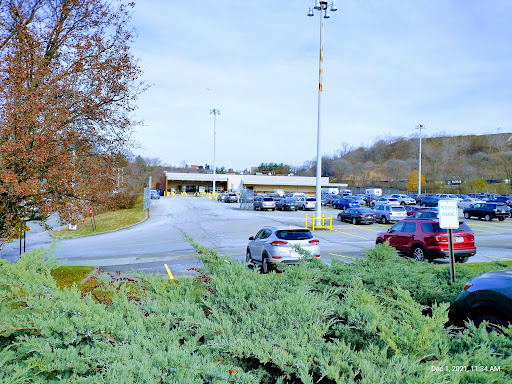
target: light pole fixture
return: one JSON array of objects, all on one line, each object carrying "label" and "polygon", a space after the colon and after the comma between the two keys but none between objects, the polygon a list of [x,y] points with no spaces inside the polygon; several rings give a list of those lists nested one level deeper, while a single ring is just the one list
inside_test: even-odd
[{"label": "light pole fixture", "polygon": [[216,179],[215,181],[216,169],[215,161],[216,155],[216,119],[217,115],[220,115],[220,110],[215,108],[210,110],[210,114],[214,114],[214,136],[213,157],[213,195],[215,198],[216,188]]},{"label": "light pole fixture", "polygon": [[422,194],[421,193],[421,174],[422,170],[421,170],[422,150],[422,129],[425,129],[425,126],[421,124],[417,126],[416,129],[419,129],[420,134],[419,135],[419,161],[418,180],[418,195]]},{"label": "light pole fixture", "polygon": [[321,221],[321,173],[322,169],[321,136],[321,96],[323,88],[323,19],[327,19],[331,17],[328,11],[329,6],[331,12],[338,11],[337,10],[334,0],[330,4],[328,1],[316,0],[313,8],[309,8],[308,16],[310,17],[314,16],[314,10],[318,11],[320,23],[320,38],[319,61],[319,75],[318,98],[317,138],[316,186],[316,192],[315,215],[317,222]]}]

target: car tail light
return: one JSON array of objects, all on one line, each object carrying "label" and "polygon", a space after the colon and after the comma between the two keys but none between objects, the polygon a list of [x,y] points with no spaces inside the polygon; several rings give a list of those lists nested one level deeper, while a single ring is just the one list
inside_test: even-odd
[{"label": "car tail light", "polygon": [[319,245],[317,244],[319,244],[319,240],[315,239],[307,241],[311,244]]},{"label": "car tail light", "polygon": [[463,291],[468,290],[466,289],[470,288],[473,284],[469,282],[467,283],[466,284],[463,289]]},{"label": "car tail light", "polygon": [[359,215],[360,218],[364,218],[366,216],[362,215]]},{"label": "car tail light", "polygon": [[274,246],[278,246],[287,244],[289,242],[283,241],[274,241],[270,242],[270,245]]},{"label": "car tail light", "polygon": [[319,254],[315,255],[315,257],[320,258],[321,256],[322,255]]},{"label": "car tail light", "polygon": [[435,236],[436,240],[439,242],[448,242],[448,237],[446,236]]},{"label": "car tail light", "polygon": [[272,259],[280,259],[283,257],[277,256],[272,256]]}]

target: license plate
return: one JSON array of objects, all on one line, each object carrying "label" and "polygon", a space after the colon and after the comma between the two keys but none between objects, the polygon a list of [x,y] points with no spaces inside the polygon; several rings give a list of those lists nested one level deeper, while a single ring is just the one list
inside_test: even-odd
[{"label": "license plate", "polygon": [[455,242],[458,243],[464,242],[464,237],[455,237]]}]

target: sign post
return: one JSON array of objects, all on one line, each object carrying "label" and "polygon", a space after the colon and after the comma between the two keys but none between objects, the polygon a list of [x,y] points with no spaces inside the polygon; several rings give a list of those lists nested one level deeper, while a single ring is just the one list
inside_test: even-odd
[{"label": "sign post", "polygon": [[450,279],[451,283],[455,283],[455,260],[453,242],[453,236],[452,229],[459,229],[458,207],[457,200],[439,200],[438,204],[439,214],[439,222],[440,228],[448,230],[448,236],[450,259]]}]

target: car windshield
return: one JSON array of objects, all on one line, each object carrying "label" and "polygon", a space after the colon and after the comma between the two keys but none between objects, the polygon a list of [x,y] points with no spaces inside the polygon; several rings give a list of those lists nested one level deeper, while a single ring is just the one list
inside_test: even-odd
[{"label": "car windshield", "polygon": [[309,230],[305,229],[300,229],[298,230],[280,230],[276,232],[277,239],[278,238],[284,240],[303,240],[312,239],[313,235]]}]

